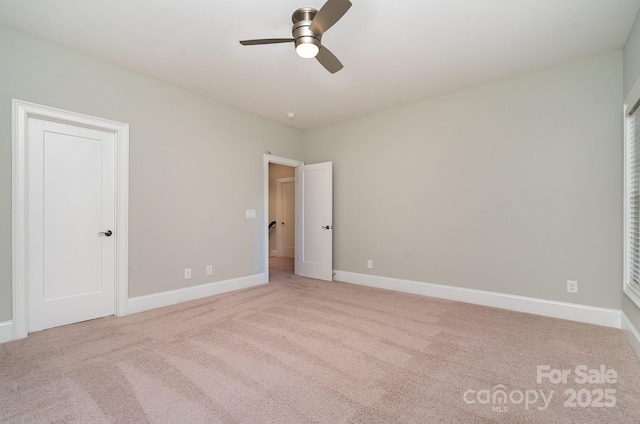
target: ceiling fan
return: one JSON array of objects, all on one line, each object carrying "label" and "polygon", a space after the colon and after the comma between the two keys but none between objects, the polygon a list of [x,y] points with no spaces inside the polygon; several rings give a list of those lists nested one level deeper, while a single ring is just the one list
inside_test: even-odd
[{"label": "ceiling fan", "polygon": [[285,43],[291,42],[295,43],[296,52],[302,57],[307,58],[315,57],[329,72],[334,73],[343,68],[342,63],[325,47],[321,43],[322,34],[335,24],[347,11],[352,5],[349,0],[328,0],[319,11],[310,7],[303,7],[296,10],[292,16],[293,25],[292,34],[293,38],[281,38],[246,40],[240,41],[240,44],[247,46],[254,45]]}]

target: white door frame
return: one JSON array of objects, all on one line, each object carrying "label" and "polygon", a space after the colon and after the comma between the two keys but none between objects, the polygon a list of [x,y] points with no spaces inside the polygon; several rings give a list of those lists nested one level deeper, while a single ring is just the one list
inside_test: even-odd
[{"label": "white door frame", "polygon": [[[276,219],[277,223],[276,228],[277,252],[277,256],[282,257],[284,253],[284,232],[282,226],[278,224],[284,223],[284,212],[282,202],[283,200],[282,185],[286,183],[295,183],[295,177],[288,177],[284,178],[277,179],[276,212]],[[294,223],[293,223],[295,228],[295,221]]]},{"label": "white door frame", "polygon": [[50,107],[13,99],[12,104],[12,165],[13,170],[12,179],[12,296],[12,324],[14,340],[26,337],[28,333],[28,316],[27,275],[29,263],[27,240],[27,215],[28,209],[26,193],[27,185],[28,165],[26,156],[27,130],[28,119],[33,118],[48,120],[95,129],[115,134],[116,142],[116,212],[115,216],[118,235],[116,239],[115,312],[117,316],[127,315],[128,281],[128,202],[129,158],[129,125]]},{"label": "white door frame", "polygon": [[263,224],[264,246],[263,245],[264,269],[264,283],[269,283],[269,236],[268,232],[269,208],[269,164],[271,163],[293,167],[304,165],[304,161],[275,156],[268,153],[263,154],[263,191],[264,197]]}]

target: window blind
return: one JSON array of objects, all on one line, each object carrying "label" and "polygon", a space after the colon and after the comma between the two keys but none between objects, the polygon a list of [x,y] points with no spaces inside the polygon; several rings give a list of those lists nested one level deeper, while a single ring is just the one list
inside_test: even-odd
[{"label": "window blind", "polygon": [[640,287],[640,127],[640,116],[639,101],[631,110],[631,114],[628,121],[627,141],[628,171],[628,187],[627,191],[628,213],[628,238],[629,283],[633,284],[637,287]]}]

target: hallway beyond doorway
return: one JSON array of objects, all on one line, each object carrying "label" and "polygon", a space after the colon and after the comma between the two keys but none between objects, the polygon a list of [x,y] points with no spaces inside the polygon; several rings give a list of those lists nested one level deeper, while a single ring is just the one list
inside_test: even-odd
[{"label": "hallway beyond doorway", "polygon": [[269,267],[270,271],[276,271],[293,274],[294,272],[294,258],[286,257],[269,257]]}]

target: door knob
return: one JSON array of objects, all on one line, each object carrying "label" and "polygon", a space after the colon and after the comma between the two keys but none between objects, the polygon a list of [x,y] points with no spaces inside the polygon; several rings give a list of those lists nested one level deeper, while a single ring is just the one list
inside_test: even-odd
[{"label": "door knob", "polygon": [[104,235],[108,237],[112,235],[113,234],[111,230],[107,230],[107,231],[97,233],[100,235]]},{"label": "door knob", "polygon": [[327,229],[327,230],[332,228],[332,226],[326,225],[328,226],[323,226],[320,228],[326,229]]}]

